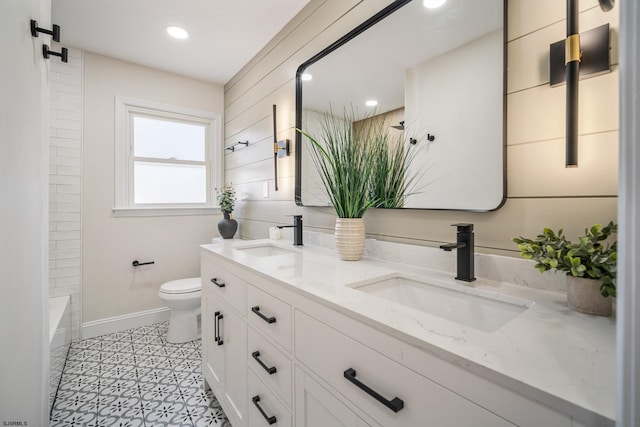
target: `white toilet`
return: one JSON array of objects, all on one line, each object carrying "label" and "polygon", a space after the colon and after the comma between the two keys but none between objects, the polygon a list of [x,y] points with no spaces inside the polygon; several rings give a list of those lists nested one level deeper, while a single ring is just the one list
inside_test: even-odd
[{"label": "white toilet", "polygon": [[198,317],[201,311],[201,280],[199,276],[194,278],[180,279],[164,283],[160,288],[158,296],[171,310],[169,325],[166,340],[171,343],[182,343],[195,340],[200,338],[200,331]]}]

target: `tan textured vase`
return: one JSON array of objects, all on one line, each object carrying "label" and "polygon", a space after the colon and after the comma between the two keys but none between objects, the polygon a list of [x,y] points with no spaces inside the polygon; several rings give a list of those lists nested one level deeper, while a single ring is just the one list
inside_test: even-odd
[{"label": "tan textured vase", "polygon": [[352,261],[356,261],[360,259],[364,250],[365,240],[365,228],[363,218],[337,218],[335,228],[335,239],[337,251],[341,260]]},{"label": "tan textured vase", "polygon": [[587,314],[599,316],[610,316],[612,313],[612,297],[603,297],[600,293],[601,281],[567,275],[567,301],[570,308],[576,311]]}]

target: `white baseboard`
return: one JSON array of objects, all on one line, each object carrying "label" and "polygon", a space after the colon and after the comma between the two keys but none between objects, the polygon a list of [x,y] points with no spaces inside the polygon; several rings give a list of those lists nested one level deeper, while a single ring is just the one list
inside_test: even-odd
[{"label": "white baseboard", "polygon": [[149,325],[169,320],[171,312],[169,308],[165,307],[117,316],[93,321],[82,324],[82,339],[92,338],[103,335]]}]

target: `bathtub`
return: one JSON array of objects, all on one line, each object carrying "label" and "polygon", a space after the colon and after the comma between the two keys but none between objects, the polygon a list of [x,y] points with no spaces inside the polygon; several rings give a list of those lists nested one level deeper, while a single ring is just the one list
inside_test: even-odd
[{"label": "bathtub", "polygon": [[50,406],[53,405],[62,374],[67,355],[71,342],[71,317],[70,296],[49,298],[49,332],[50,354],[50,365],[49,396]]}]

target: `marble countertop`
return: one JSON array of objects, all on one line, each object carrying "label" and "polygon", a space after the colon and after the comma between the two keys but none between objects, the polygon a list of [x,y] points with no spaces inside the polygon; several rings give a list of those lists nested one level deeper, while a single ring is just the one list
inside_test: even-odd
[{"label": "marble countertop", "polygon": [[[615,360],[615,319],[585,315],[569,310],[564,293],[547,291],[500,281],[481,278],[465,286],[472,292],[486,292],[531,302],[530,307],[493,332],[486,332],[392,302],[353,288],[356,284],[399,273],[409,276],[426,278],[445,285],[461,286],[452,273],[378,258],[364,258],[357,262],[340,261],[334,250],[315,246],[293,247],[289,241],[254,240],[250,241],[233,240],[221,241],[201,247],[243,266],[359,320],[410,344],[427,350],[444,359],[506,386],[512,390],[570,414],[587,410],[589,416],[596,415],[597,425],[612,425],[615,418]],[[254,256],[238,248],[269,244],[291,251],[281,255],[266,257]],[[396,252],[412,251],[413,246],[398,243]],[[439,255],[442,251],[427,247]]]}]

